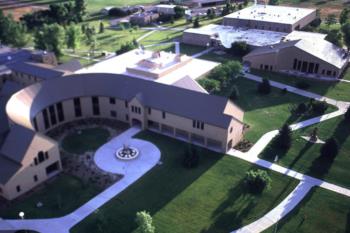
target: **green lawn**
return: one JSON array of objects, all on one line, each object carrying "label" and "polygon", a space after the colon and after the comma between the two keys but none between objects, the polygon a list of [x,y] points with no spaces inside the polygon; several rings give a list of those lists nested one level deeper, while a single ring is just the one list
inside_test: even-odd
[{"label": "green lawn", "polygon": [[186,143],[164,136],[149,132],[143,132],[136,137],[150,141],[157,145],[162,153],[162,165],[158,165],[138,181],[118,196],[110,201],[97,212],[73,228],[72,232],[97,232],[97,227],[102,226],[102,232],[109,233],[115,232],[124,233],[134,232],[135,228],[134,218],[137,211],[146,210],[152,214],[157,233],[196,233],[200,232],[205,233],[228,232],[257,219],[279,203],[296,186],[297,181],[285,176],[270,172],[272,179],[272,189],[265,192],[260,196],[254,196],[246,193],[243,184],[245,172],[255,167],[248,163],[234,158],[199,148],[200,158],[200,163],[197,168],[188,170],[181,165],[183,153],[188,146]]},{"label": "green lawn", "polygon": [[122,7],[136,5],[144,5],[148,4],[159,3],[159,0],[127,0],[129,1],[121,0],[87,0],[87,8],[90,12],[94,12],[99,11],[103,8],[107,6],[115,6]]},{"label": "green lawn", "polygon": [[[67,175],[60,175],[51,181],[44,184],[43,188],[31,194],[23,199],[14,202],[9,209],[5,210],[0,216],[6,218],[18,218],[18,213],[23,210],[26,214],[26,218],[45,218],[60,217],[73,211],[85,203],[101,191],[97,188],[90,184],[85,186],[80,179]],[[43,206],[40,208],[36,207],[37,202],[42,202]]]},{"label": "green lawn", "polygon": [[[339,233],[350,232],[350,198],[321,188],[314,188],[296,209],[295,209],[288,215],[278,223],[277,233],[311,233],[315,232],[328,233]],[[275,233],[275,226],[263,232],[266,233]]]},{"label": "green lawn", "polygon": [[100,147],[102,145],[107,142],[108,138],[110,137],[110,133],[107,129],[99,128],[87,128],[89,129],[84,129],[80,131],[76,130],[72,133],[68,134],[62,141],[62,145],[63,149],[69,153],[76,154],[82,154],[88,151],[94,151]]},{"label": "green lawn", "polygon": [[[319,81],[302,78],[290,76],[283,74],[253,70],[252,73],[275,81],[287,84],[292,86],[296,86],[296,83],[302,81],[310,84],[310,88],[306,90],[312,92],[322,95],[339,100],[346,101],[350,101],[350,83],[340,82],[331,82]],[[350,69],[348,69],[345,74],[344,79],[350,79]]]},{"label": "green lawn", "polygon": [[[350,126],[342,121],[343,117],[338,117],[313,126],[308,127],[304,129],[293,132],[293,144],[287,153],[279,149],[277,145],[272,142],[260,156],[261,158],[272,161],[276,154],[280,156],[279,164],[310,175],[316,177],[320,178],[333,183],[350,188],[350,175],[348,171],[350,164],[350,156],[349,158],[350,150]],[[340,147],[340,152],[334,161],[329,161],[325,162],[319,159],[321,144],[314,144],[308,143],[300,136],[309,136],[312,131],[316,126],[318,129],[318,135],[321,140],[325,140],[330,137],[335,137]]]},{"label": "green lawn", "polygon": [[[279,128],[286,123],[290,124],[311,118],[317,116],[314,114],[309,114],[298,116],[291,113],[291,109],[300,103],[309,101],[307,98],[290,93],[283,94],[281,90],[273,87],[271,93],[267,95],[262,95],[257,92],[257,87],[258,83],[244,78],[239,78],[235,84],[239,91],[239,98],[233,101],[245,111],[244,122],[250,126],[250,128],[245,134],[246,139],[254,143],[264,134],[268,132]],[[332,111],[336,109],[330,106],[328,111]],[[230,94],[222,92],[221,95],[227,96]]]},{"label": "green lawn", "polygon": [[205,54],[199,57],[199,59],[202,59],[216,62],[223,63],[228,61],[235,60],[241,62],[241,57],[237,57],[229,54],[227,53],[220,55],[222,54],[216,54],[215,52],[212,52]]}]

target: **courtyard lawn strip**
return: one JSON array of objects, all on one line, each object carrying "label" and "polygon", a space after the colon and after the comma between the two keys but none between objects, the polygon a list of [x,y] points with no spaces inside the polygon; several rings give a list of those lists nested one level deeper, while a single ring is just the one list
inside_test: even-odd
[{"label": "courtyard lawn strip", "polygon": [[[250,127],[245,134],[244,137],[248,140],[254,143],[265,133],[282,127],[284,123],[290,124],[302,121],[320,115],[315,113],[304,114],[299,116],[291,113],[292,109],[301,103],[307,103],[310,99],[291,93],[284,93],[279,89],[271,87],[271,93],[266,95],[259,94],[257,91],[257,87],[258,83],[244,78],[239,78],[234,82],[239,92],[239,96],[237,100],[232,100],[245,112],[244,119],[244,123],[248,124]],[[217,94],[224,96],[230,96],[224,90]],[[327,112],[331,112],[336,110],[334,106],[329,106]]]},{"label": "courtyard lawn strip", "polygon": [[247,193],[244,189],[243,181],[246,171],[257,167],[237,159],[203,149],[198,148],[200,156],[199,166],[194,169],[185,169],[181,163],[188,144],[165,136],[146,131],[139,134],[137,138],[147,140],[155,144],[162,152],[161,158],[162,164],[154,168],[137,182],[86,219],[73,228],[72,232],[96,232],[97,227],[102,227],[103,233],[115,232],[115,228],[120,232],[132,232],[136,226],[134,220],[137,211],[146,210],[152,214],[157,232],[189,233],[193,232],[228,232],[257,219],[265,214],[291,192],[296,185],[297,181],[273,172],[269,172],[272,178],[272,189],[265,192],[260,196],[254,196]]},{"label": "courtyard lawn strip", "polygon": [[[350,188],[350,176],[348,169],[350,166],[350,156],[349,158],[350,150],[350,128],[348,123],[343,122],[343,117],[341,116],[300,130],[294,131],[292,138],[292,147],[286,152],[282,150],[272,141],[265,149],[259,157],[266,160],[273,161],[277,154],[279,157],[278,164],[311,176],[345,187]],[[339,146],[339,152],[334,161],[324,161],[319,159],[321,144],[311,144],[300,137],[303,136],[309,136],[315,127],[319,128],[317,134],[320,139],[324,141],[330,137],[334,137],[337,141]]]},{"label": "courtyard lawn strip", "polygon": [[62,147],[66,152],[74,154],[82,154],[88,151],[94,151],[107,141],[110,136],[109,130],[97,127],[93,127],[95,128],[90,128],[79,130],[75,130],[64,138],[62,142]]},{"label": "courtyard lawn strip", "polygon": [[[293,233],[328,232],[336,233],[337,232],[350,232],[350,199],[342,195],[320,188],[315,187],[298,206],[288,215],[280,221],[278,223],[277,228],[277,232],[282,233]],[[274,233],[275,232],[276,225],[263,232],[266,233]]]},{"label": "courtyard lawn strip", "polygon": [[[252,70],[251,73],[271,80],[292,86],[297,87],[297,82],[301,82],[309,84],[309,88],[306,89],[306,91],[313,92],[317,94],[338,100],[343,101],[350,101],[350,93],[349,91],[350,87],[350,83],[344,82],[319,81],[318,80],[302,78],[278,73],[261,71],[259,70]],[[349,79],[350,73],[350,69],[346,69],[344,76],[344,79]]]},{"label": "courtyard lawn strip", "polygon": [[[0,217],[10,219],[18,219],[18,213],[23,210],[26,214],[26,218],[32,219],[41,218],[48,218],[59,217],[68,214],[88,201],[101,191],[92,184],[85,184],[78,178],[68,175],[62,174],[36,188],[38,190],[33,193],[26,194],[29,195],[20,198],[12,203],[10,208],[4,210],[0,215]],[[40,207],[36,206],[39,201],[44,205]]]}]

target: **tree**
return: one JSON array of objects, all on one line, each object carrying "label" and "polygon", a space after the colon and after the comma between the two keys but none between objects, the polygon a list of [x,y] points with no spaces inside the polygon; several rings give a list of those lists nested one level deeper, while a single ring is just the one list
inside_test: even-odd
[{"label": "tree", "polygon": [[196,17],[193,23],[193,28],[199,28],[200,27],[199,18],[200,17]]},{"label": "tree", "polygon": [[219,82],[220,86],[220,90],[229,90],[237,77],[238,77],[242,69],[242,65],[239,62],[235,61],[230,61],[222,64],[216,67],[209,73],[208,78],[211,79],[216,80]]},{"label": "tree", "polygon": [[342,42],[342,38],[343,36],[340,30],[338,29],[333,29],[329,31],[325,39],[330,42],[338,46],[338,47],[342,47],[343,43]]},{"label": "tree", "polygon": [[181,6],[178,5],[174,7],[175,17],[177,19],[184,17],[185,13],[185,9]]},{"label": "tree", "polygon": [[279,5],[279,0],[269,0],[269,5]]},{"label": "tree", "polygon": [[201,86],[210,93],[216,93],[220,91],[221,90],[220,87],[220,82],[218,81],[213,79],[203,78],[198,81]]},{"label": "tree", "polygon": [[119,50],[116,51],[117,56],[118,55],[132,50],[136,48],[137,46],[133,43],[128,42],[123,44],[122,44]]},{"label": "tree", "polygon": [[339,21],[341,25],[342,23],[342,25],[346,23],[348,21],[350,12],[350,9],[346,7],[347,8],[344,8],[341,12],[340,16],[339,17]]},{"label": "tree", "polygon": [[290,128],[287,124],[284,124],[280,130],[278,135],[277,140],[279,147],[285,150],[287,150],[291,147],[292,141],[292,132]]},{"label": "tree", "polygon": [[264,78],[261,83],[258,84],[258,92],[262,94],[269,94],[271,91],[271,87],[270,83],[268,79]]},{"label": "tree", "polygon": [[343,24],[341,29],[342,29],[343,34],[343,38],[344,42],[348,49],[349,51],[350,45],[350,23],[349,21],[347,22],[344,24]]},{"label": "tree", "polygon": [[331,26],[329,25],[335,24],[337,23],[337,19],[335,14],[328,14],[326,18],[325,17],[325,21],[326,25]]},{"label": "tree", "polygon": [[136,217],[135,222],[137,223],[138,227],[137,232],[140,233],[155,233],[155,228],[153,225],[153,220],[151,216],[148,212],[144,211],[140,211],[136,213]]},{"label": "tree", "polygon": [[37,49],[46,50],[54,52],[57,57],[58,55],[58,57],[62,55],[62,50],[65,36],[63,28],[59,25],[55,23],[50,25],[45,25],[40,29],[35,32],[34,37],[35,48]]},{"label": "tree", "polygon": [[101,21],[99,25],[99,32],[100,34],[104,33],[104,23]]},{"label": "tree", "polygon": [[332,137],[328,139],[327,139],[325,143],[321,148],[320,150],[320,154],[322,158],[333,159],[335,158],[339,151],[338,144],[336,140]]},{"label": "tree", "polygon": [[83,20],[83,16],[85,16],[86,12],[86,4],[85,0],[75,0],[74,10],[76,17],[77,21],[81,22]]},{"label": "tree", "polygon": [[237,100],[239,97],[239,91],[236,85],[233,85],[232,90],[230,95],[230,99],[233,100]]},{"label": "tree", "polygon": [[350,107],[348,107],[348,108],[344,115],[344,119],[346,122],[350,122]]},{"label": "tree", "polygon": [[30,39],[30,35],[27,33],[27,29],[25,25],[21,23],[18,23],[13,21],[13,22],[9,24],[8,37],[12,39],[8,43],[14,47],[20,48],[24,47],[28,43]]},{"label": "tree", "polygon": [[66,30],[66,40],[67,48],[69,48],[73,50],[74,53],[76,49],[79,48],[80,43],[81,41],[82,35],[79,27],[78,27],[74,25],[70,25]]},{"label": "tree", "polygon": [[213,19],[215,16],[215,10],[212,8],[208,8],[207,11],[207,16],[209,19]]},{"label": "tree", "polygon": [[199,156],[197,151],[194,147],[190,146],[189,146],[185,152],[183,161],[182,163],[185,168],[194,168],[198,166],[199,162]]},{"label": "tree", "polygon": [[248,53],[249,53],[250,49],[248,44],[244,41],[237,41],[233,43],[232,44],[230,50],[229,48],[229,53],[231,53],[233,55],[242,57]]},{"label": "tree", "polygon": [[267,172],[264,170],[259,169],[255,170],[251,170],[246,173],[245,182],[246,185],[248,189],[251,193],[258,194],[262,193],[264,190],[265,189],[269,189],[271,186],[271,179]]}]

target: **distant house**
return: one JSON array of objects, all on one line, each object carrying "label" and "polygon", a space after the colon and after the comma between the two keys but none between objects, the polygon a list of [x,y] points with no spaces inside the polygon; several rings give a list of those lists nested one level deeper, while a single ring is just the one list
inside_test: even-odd
[{"label": "distant house", "polygon": [[130,18],[130,23],[134,25],[144,26],[152,23],[153,22],[157,21],[158,17],[159,19],[159,15],[158,13],[148,12],[143,12],[145,13],[141,13],[133,15]]},{"label": "distant house", "polygon": [[[178,5],[170,5],[164,4],[160,4],[155,6],[154,11],[160,14],[167,15],[175,15],[175,11],[174,8]],[[180,6],[182,7],[186,10],[189,8],[185,6]]]}]

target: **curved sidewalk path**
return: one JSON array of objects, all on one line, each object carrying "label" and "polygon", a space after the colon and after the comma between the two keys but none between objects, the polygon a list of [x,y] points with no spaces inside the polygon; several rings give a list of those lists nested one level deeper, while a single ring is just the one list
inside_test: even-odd
[{"label": "curved sidewalk path", "polygon": [[[68,215],[59,218],[24,220],[0,220],[0,230],[31,230],[43,233],[69,233],[70,229],[120,193],[154,167],[160,160],[161,153],[156,146],[149,142],[131,138],[136,134],[141,131],[139,128],[133,127],[105,144],[96,151],[94,159],[99,167],[104,170],[112,173],[116,173],[124,175],[124,177],[86,203]],[[116,150],[125,144],[132,145],[140,150],[140,156],[134,160],[128,161],[119,161],[113,158]],[[113,167],[115,165],[121,166],[117,168]]]},{"label": "curved sidewalk path", "polygon": [[[258,156],[266,147],[278,133],[278,130],[273,130],[263,135],[253,147],[246,153],[233,149],[228,152],[229,155],[236,157],[257,165],[294,178],[300,180],[300,182],[294,190],[278,205],[261,218],[239,229],[231,232],[234,233],[259,233],[271,227],[283,218],[299,204],[314,186],[318,186],[343,195],[350,197],[350,190],[324,181],[295,171],[259,158]],[[290,92],[310,98],[316,99],[320,101],[324,101],[339,108],[337,111],[327,114],[290,125],[290,126],[293,131],[313,125],[339,116],[343,115],[346,111],[350,104],[347,102],[339,101],[309,92],[287,85],[273,81],[270,81],[271,86],[282,89],[286,89]],[[245,78],[258,82],[262,82],[262,78],[251,74],[246,73]]]}]

